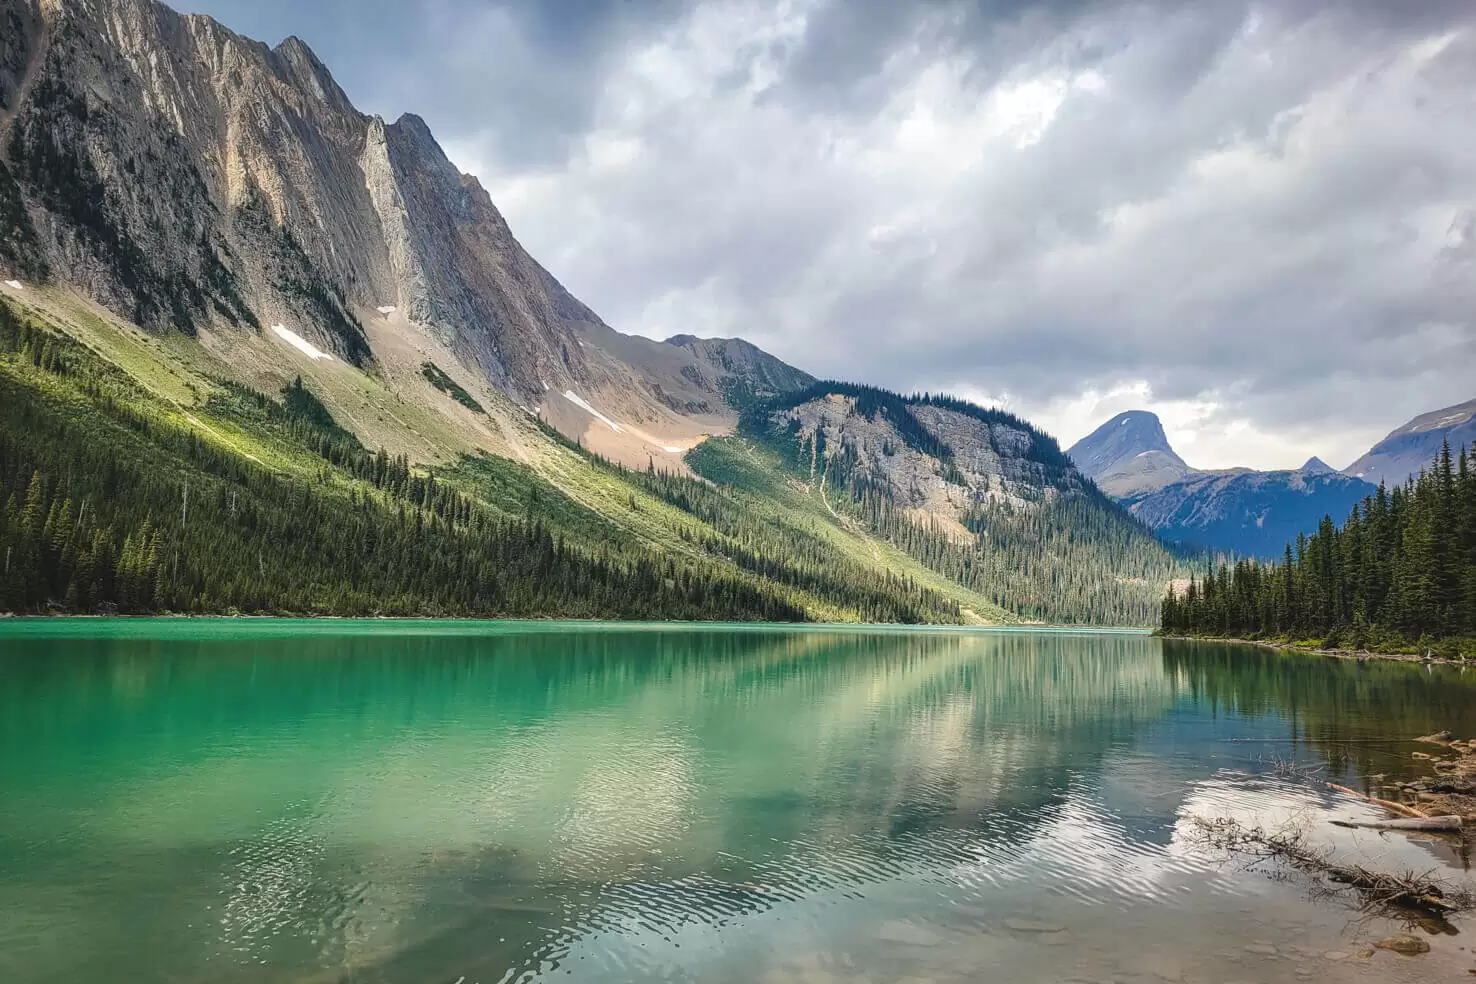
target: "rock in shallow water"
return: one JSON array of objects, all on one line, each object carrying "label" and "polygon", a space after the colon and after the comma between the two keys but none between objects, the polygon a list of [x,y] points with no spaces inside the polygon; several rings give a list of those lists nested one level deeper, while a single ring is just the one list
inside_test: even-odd
[{"label": "rock in shallow water", "polygon": [[1373,946],[1405,955],[1416,955],[1429,952],[1430,946],[1428,942],[1420,938],[1408,935],[1402,935],[1374,942]]},{"label": "rock in shallow water", "polygon": [[1017,932],[1046,934],[1063,932],[1065,927],[1059,924],[1020,918],[1008,918],[1004,920],[1004,925],[1009,929]]}]

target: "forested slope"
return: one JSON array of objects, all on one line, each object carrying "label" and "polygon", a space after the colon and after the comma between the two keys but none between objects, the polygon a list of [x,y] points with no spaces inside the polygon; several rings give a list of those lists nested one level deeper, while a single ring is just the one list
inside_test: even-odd
[{"label": "forested slope", "polygon": [[739,516],[740,506],[698,480],[630,473],[572,448],[557,449],[598,502],[579,502],[529,467],[486,455],[435,471],[363,447],[298,380],[273,397],[221,379],[190,409],[159,395],[39,314],[0,304],[0,611],[376,614],[700,619],[957,621],[959,601],[911,582],[905,573],[862,564],[807,529]]},{"label": "forested slope", "polygon": [[[742,418],[742,438],[768,449],[785,472],[863,528],[945,578],[1021,618],[1067,623],[1138,624],[1154,619],[1163,586],[1188,570],[1143,526],[1084,478],[1052,438],[1012,414],[941,396],[903,397],[874,387],[825,381],[752,407]],[[713,467],[711,456],[724,442],[708,442],[713,448],[693,460],[699,472],[717,481],[753,482],[755,475],[729,475]]]},{"label": "forested slope", "polygon": [[1447,443],[1428,470],[1391,490],[1383,486],[1356,507],[1341,528],[1325,517],[1317,533],[1286,546],[1283,560],[1274,566],[1247,560],[1192,581],[1183,593],[1170,592],[1162,608],[1162,630],[1172,634],[1275,638],[1388,651],[1440,651],[1449,655],[1476,655],[1476,452],[1464,448],[1453,452]]}]

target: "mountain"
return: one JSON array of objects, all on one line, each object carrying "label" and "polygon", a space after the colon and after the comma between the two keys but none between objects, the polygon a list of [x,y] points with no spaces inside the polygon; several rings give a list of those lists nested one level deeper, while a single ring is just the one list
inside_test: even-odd
[{"label": "mountain", "polygon": [[[775,452],[792,479],[832,509],[837,508],[924,564],[1026,618],[1131,623],[1153,604],[1144,589],[1172,577],[1178,565],[1151,533],[1100,492],[1047,435],[1011,414],[944,397],[905,397],[872,387],[829,381],[761,403],[742,416],[740,435]],[[730,480],[724,471],[704,471],[699,459],[698,470],[717,481]]]},{"label": "mountain", "polygon": [[1017,419],[946,399],[911,400],[849,384],[823,384],[746,342],[677,335],[662,342],[614,331],[525,252],[478,181],[457,172],[419,117],[388,121],[358,113],[315,55],[296,38],[271,48],[148,0],[0,0],[0,371],[0,611],[266,613],[1004,623],[1031,620],[1151,625],[1167,583],[1187,573],[1162,545],[1078,472],[1051,439]]},{"label": "mountain", "polygon": [[1402,485],[1409,478],[1428,468],[1441,451],[1443,445],[1448,442],[1453,452],[1476,446],[1476,399],[1468,402],[1421,415],[1395,430],[1345,470],[1347,474],[1374,484]]},{"label": "mountain", "polygon": [[1193,471],[1172,449],[1156,414],[1143,411],[1127,411],[1116,416],[1074,445],[1068,452],[1073,461],[1108,494],[1120,498],[1133,496],[1159,489],[1189,474]]},{"label": "mountain", "polygon": [[423,361],[448,362],[589,446],[635,466],[733,426],[734,406],[779,381],[809,378],[768,358],[729,358],[707,345],[670,345],[614,332],[525,252],[477,179],[457,172],[421,118],[408,114],[393,122],[358,112],[309,47],[293,37],[272,48],[235,34],[206,16],[182,15],[151,0],[0,0],[0,20],[7,25],[0,63],[0,215],[11,220],[0,243],[0,270],[9,278],[64,283],[146,331],[177,331],[261,367],[258,382],[282,385],[293,345],[387,376],[417,375]]},{"label": "mountain", "polygon": [[1124,500],[1131,513],[1166,539],[1252,556],[1277,557],[1301,535],[1314,533],[1325,515],[1340,521],[1348,516],[1354,505],[1377,490],[1369,484],[1334,471],[1304,470],[1263,472],[1246,470],[1198,472],[1156,491]]},{"label": "mountain", "polygon": [[1126,505],[1130,512],[1166,539],[1252,556],[1279,556],[1286,544],[1304,533],[1314,533],[1325,514],[1340,520],[1374,488],[1361,480],[1336,472],[1315,456],[1297,471],[1262,472],[1246,469],[1203,471],[1191,468],[1171,449],[1157,416],[1147,411],[1129,411],[1113,418],[1071,448],[1070,456],[1102,490]]}]

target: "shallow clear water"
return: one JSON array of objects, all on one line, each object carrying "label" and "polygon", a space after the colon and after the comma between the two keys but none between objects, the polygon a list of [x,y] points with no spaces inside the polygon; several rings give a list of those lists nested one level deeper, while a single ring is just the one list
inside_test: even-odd
[{"label": "shallow clear water", "polygon": [[1360,943],[1404,929],[1309,897],[1305,882],[1228,863],[1192,842],[1190,814],[1272,820],[1300,813],[1338,851],[1369,850],[1383,863],[1466,878],[1458,852],[1443,842],[1333,829],[1326,818],[1369,816],[1364,807],[1271,775],[1273,761],[1295,758],[1352,781],[1415,768],[1406,739],[1441,727],[1476,736],[1476,674],[1401,665],[1344,663],[1215,644],[1165,642],[1137,634],[425,623],[61,621],[0,623],[0,976],[5,981],[315,982],[676,981],[1244,981],[1465,979],[1472,959],[1466,922],[1448,927],[1425,957],[1359,956]]}]

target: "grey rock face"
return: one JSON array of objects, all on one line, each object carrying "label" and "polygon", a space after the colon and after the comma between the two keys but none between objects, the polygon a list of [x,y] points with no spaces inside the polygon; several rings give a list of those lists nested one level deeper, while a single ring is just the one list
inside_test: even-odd
[{"label": "grey rock face", "polygon": [[[893,503],[956,533],[964,533],[959,521],[968,507],[991,502],[1027,511],[1064,493],[1087,493],[1089,488],[1075,468],[1052,470],[1044,459],[1033,435],[1022,427],[984,419],[949,407],[897,399],[892,412],[912,418],[900,422],[887,412],[865,413],[855,396],[831,392],[775,414],[768,423],[774,432],[787,431],[792,437],[817,450],[816,470],[823,470],[830,455],[844,454],[854,462],[854,477],[872,489],[882,490]],[[918,440],[917,427],[933,442],[928,446]]]},{"label": "grey rock face", "polygon": [[1078,442],[1067,453],[1083,473],[1094,480],[1102,490],[1115,497],[1138,495],[1161,488],[1194,472],[1172,449],[1156,415],[1146,411],[1129,411],[1118,415]]},{"label": "grey rock face", "polygon": [[[0,0],[0,274],[67,284],[150,330],[261,332],[280,323],[316,346],[360,365],[375,359],[360,319],[380,308],[398,308],[414,331],[426,331],[519,404],[534,405],[548,392],[576,391],[623,418],[648,422],[683,408],[705,406],[725,416],[723,380],[756,373],[759,389],[804,375],[734,348],[720,354],[706,342],[684,348],[616,335],[524,251],[484,189],[453,166],[422,120],[410,114],[391,124],[357,111],[321,61],[296,37],[272,48],[235,34],[208,17],[180,14],[153,0]],[[711,371],[724,357],[744,363],[743,371]]]},{"label": "grey rock face", "polygon": [[816,381],[809,374],[790,366],[742,339],[706,339],[688,335],[678,335],[665,340],[664,344],[690,352],[710,380],[710,384],[722,393],[727,404],[734,410],[741,411],[758,401],[801,389]]},{"label": "grey rock face", "polygon": [[1476,399],[1468,402],[1418,416],[1393,432],[1345,470],[1346,474],[1374,484],[1398,485],[1431,466],[1444,443],[1448,442],[1453,451],[1476,445]]}]

